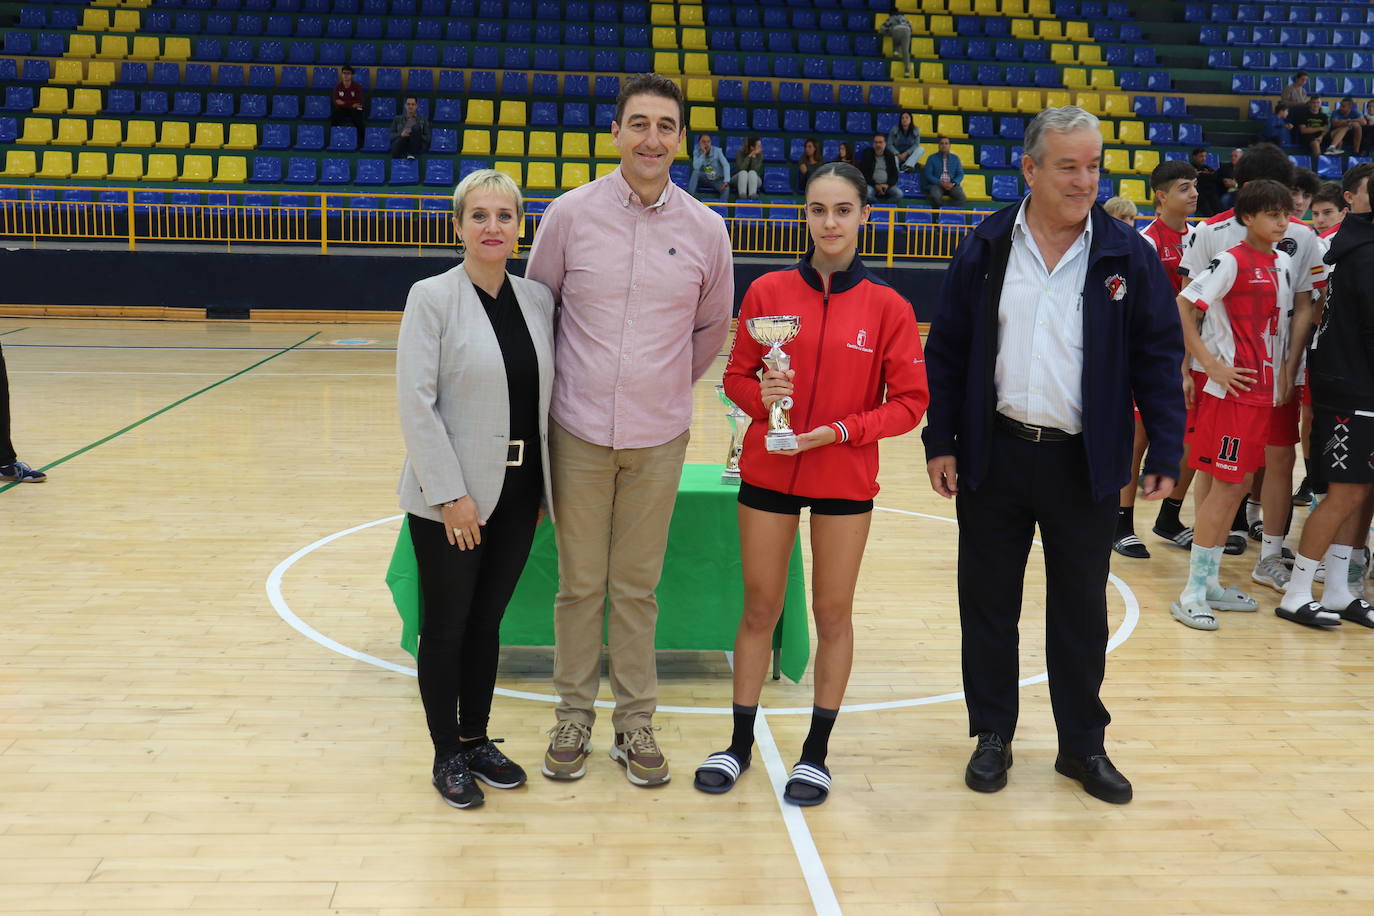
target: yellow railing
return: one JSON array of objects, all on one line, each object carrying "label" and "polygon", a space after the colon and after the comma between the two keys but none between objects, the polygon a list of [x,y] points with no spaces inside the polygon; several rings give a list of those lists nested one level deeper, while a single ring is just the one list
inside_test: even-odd
[{"label": "yellow railing", "polygon": [[[126,242],[131,251],[143,242],[183,242],[249,246],[263,244],[310,246],[328,254],[330,246],[404,247],[416,249],[454,247],[455,238],[449,217],[449,196],[383,193],[225,190],[86,187],[0,184],[0,237],[12,239],[107,241]],[[962,222],[940,224],[937,212],[908,208],[875,210],[860,239],[860,254],[871,261],[881,260],[890,266],[902,261],[949,258],[983,213],[945,209],[944,214]],[[736,255],[795,256],[805,250],[808,236],[801,203],[708,203],[725,218]],[[549,198],[531,197],[521,247],[529,245]],[[89,195],[93,200],[60,199],[70,194]],[[362,197],[376,202],[375,206],[353,206]],[[184,195],[189,202],[179,202],[170,195]]]}]

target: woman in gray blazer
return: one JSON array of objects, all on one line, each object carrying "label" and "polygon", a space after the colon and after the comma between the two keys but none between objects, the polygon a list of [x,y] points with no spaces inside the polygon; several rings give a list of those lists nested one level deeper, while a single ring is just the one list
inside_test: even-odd
[{"label": "woman in gray blazer", "polygon": [[523,785],[526,773],[498,749],[486,732],[496,678],[500,621],[527,560],[536,526],[552,503],[548,470],[547,419],[553,374],[553,298],[546,286],[505,272],[523,223],[523,201],[514,181],[500,172],[485,170],[468,175],[453,192],[454,228],[467,253],[463,264],[417,283],[410,290],[399,335],[397,361],[399,416],[408,453],[398,490],[416,553],[424,611],[417,660],[419,689],[435,751],[432,783],[447,803],[460,809],[482,804],[483,794],[475,779],[499,789]]}]

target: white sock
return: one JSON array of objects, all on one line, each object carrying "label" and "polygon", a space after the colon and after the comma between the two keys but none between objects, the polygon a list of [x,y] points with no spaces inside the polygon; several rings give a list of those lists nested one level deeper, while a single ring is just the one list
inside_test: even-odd
[{"label": "white sock", "polygon": [[1253,526],[1256,522],[1262,521],[1262,504],[1247,498],[1245,509],[1245,513],[1247,525]]},{"label": "white sock", "polygon": [[1356,598],[1350,591],[1347,581],[1352,550],[1351,546],[1332,544],[1325,554],[1326,578],[1322,602],[1327,609],[1341,610],[1347,607]]},{"label": "white sock", "polygon": [[1287,610],[1294,611],[1313,601],[1312,588],[1315,571],[1320,561],[1300,555],[1296,556],[1290,579],[1279,605]]},{"label": "white sock", "polygon": [[1261,561],[1273,556],[1281,555],[1283,542],[1284,539],[1282,535],[1271,535],[1267,533],[1262,535]]},{"label": "white sock", "polygon": [[1198,604],[1205,603],[1208,591],[1208,579],[1216,575],[1216,569],[1219,565],[1219,553],[1222,547],[1210,548],[1202,547],[1194,543],[1190,551],[1190,563],[1188,580],[1180,596],[1180,604],[1185,605],[1191,603]]}]

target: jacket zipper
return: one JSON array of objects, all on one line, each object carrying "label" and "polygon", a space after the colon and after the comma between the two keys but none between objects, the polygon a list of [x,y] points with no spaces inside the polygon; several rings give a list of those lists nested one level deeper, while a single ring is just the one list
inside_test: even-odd
[{"label": "jacket zipper", "polygon": [[[822,321],[817,351],[817,358],[812,379],[812,385],[807,403],[806,414],[808,427],[810,411],[814,406],[814,398],[817,387],[824,350],[824,340],[828,317],[828,305],[832,274],[824,278]],[[801,459],[805,458],[806,452],[797,456],[788,490],[789,495],[794,495],[796,482],[799,475]]]}]

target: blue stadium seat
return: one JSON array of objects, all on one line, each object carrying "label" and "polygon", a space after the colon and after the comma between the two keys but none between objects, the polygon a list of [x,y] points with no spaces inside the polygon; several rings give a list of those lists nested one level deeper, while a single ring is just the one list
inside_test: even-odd
[{"label": "blue stadium seat", "polygon": [[1180,96],[1167,96],[1163,98],[1162,107],[1162,114],[1166,117],[1175,117],[1180,118],[1187,117],[1187,108],[1185,98]]},{"label": "blue stadium seat", "polygon": [[247,86],[257,88],[276,88],[276,71],[274,67],[263,65],[253,65],[248,68],[248,75]]},{"label": "blue stadium seat", "polygon": [[[226,64],[218,67],[215,76],[215,85],[227,88],[240,88],[244,86],[244,69],[240,66]],[[177,66],[172,64],[173,69]]]},{"label": "blue stadium seat", "polygon": [[449,158],[431,157],[426,160],[423,180],[423,184],[429,186],[439,186],[447,188],[451,188],[455,185],[453,163]]},{"label": "blue stadium seat", "polygon": [[367,117],[368,121],[389,121],[396,116],[398,108],[396,97],[390,96],[372,96]]},{"label": "blue stadium seat", "polygon": [[604,129],[609,129],[614,120],[615,114],[615,105],[610,103],[598,103],[594,105],[593,114],[593,122],[594,126]]},{"label": "blue stadium seat", "polygon": [[196,91],[178,91],[173,94],[171,114],[180,117],[196,117],[200,115],[202,108],[202,99],[200,93]]},{"label": "blue stadium seat", "polygon": [[874,85],[869,89],[868,98],[868,104],[872,106],[884,108],[895,108],[895,102],[893,96],[893,89],[890,84]]},{"label": "blue stadium seat", "polygon": [[379,186],[384,184],[386,171],[385,164],[386,160],[375,158],[366,158],[358,160],[356,173],[354,179],[354,184],[360,186]]},{"label": "blue stadium seat", "polygon": [[751,103],[772,103],[774,100],[773,87],[772,83],[758,80],[751,80],[748,84],[748,101]]},{"label": "blue stadium seat", "polygon": [[477,70],[470,73],[469,82],[469,92],[474,94],[495,95],[497,88],[496,75],[494,71],[486,70]]},{"label": "blue stadium seat", "polygon": [[261,138],[258,145],[259,149],[280,150],[289,148],[291,144],[291,129],[289,124],[279,124],[269,123],[264,125]]},{"label": "blue stadium seat", "polygon": [[1168,71],[1148,71],[1147,82],[1147,87],[1149,91],[1167,91],[1172,88],[1172,81]]},{"label": "blue stadium seat", "polygon": [[720,109],[720,129],[727,131],[748,131],[748,114],[745,108],[732,106]]},{"label": "blue stadium seat", "polygon": [[587,96],[591,93],[589,78],[584,74],[569,74],[564,76],[563,83],[563,95],[568,96]]},{"label": "blue stadium seat", "polygon": [[10,31],[4,35],[2,49],[5,54],[19,56],[33,53],[33,42],[31,37],[28,33]]},{"label": "blue stadium seat", "polygon": [[450,93],[460,95],[465,94],[465,74],[459,70],[445,69],[440,71],[438,89],[442,93]]},{"label": "blue stadium seat", "polygon": [[1249,73],[1237,73],[1232,75],[1231,82],[1231,92],[1239,94],[1254,94],[1258,92],[1258,78],[1255,74]]},{"label": "blue stadium seat", "polygon": [[1005,139],[1019,140],[1023,139],[1025,123],[1021,117],[1007,116],[1002,116],[999,125],[999,135]]},{"label": "blue stadium seat", "polygon": [[[844,128],[845,133],[856,136],[871,135],[873,131],[873,123],[871,115],[868,111],[848,110],[845,115]],[[817,129],[821,131],[819,112]],[[832,134],[837,131],[824,131]]]},{"label": "blue stadium seat", "polygon": [[51,68],[48,60],[30,59],[25,59],[19,77],[20,81],[28,83],[46,83],[51,77]]},{"label": "blue stadium seat", "polygon": [[1014,86],[1029,86],[1033,85],[1033,78],[1029,67],[1021,64],[1010,64],[1006,67],[1005,74],[1005,80],[1006,84]]},{"label": "blue stadium seat", "polygon": [[564,127],[573,127],[586,128],[590,126],[589,106],[585,103],[564,103],[562,113],[562,123]]},{"label": "blue stadium seat", "polygon": [[323,149],[325,141],[325,126],[316,124],[299,124],[296,129],[296,137],[293,149],[308,151],[317,151]]},{"label": "blue stadium seat", "polygon": [[1019,179],[1015,176],[1003,175],[992,176],[991,195],[994,200],[1001,201],[1017,201],[1021,199]]},{"label": "blue stadium seat", "polygon": [[249,118],[266,118],[268,111],[268,98],[265,94],[257,93],[245,93],[239,97],[238,117]]},{"label": "blue stadium seat", "polygon": [[785,146],[783,138],[774,136],[772,137],[763,137],[762,142],[765,161],[782,161],[785,157]]},{"label": "blue stadium seat", "polygon": [[[530,125],[536,127],[558,127],[558,120],[557,103],[549,102],[533,102],[530,107]],[[440,100],[439,105],[443,104],[445,100]],[[436,121],[438,110],[436,106]]]},{"label": "blue stadium seat", "polygon": [[731,79],[718,81],[716,88],[716,102],[740,102],[744,100],[742,81]]},{"label": "blue stadium seat", "polygon": [[[114,115],[126,115],[133,114],[135,110],[135,94],[133,90],[111,89],[106,94],[104,113]],[[33,103],[32,89],[25,87],[18,87],[12,86],[7,88],[7,97],[6,110],[20,110],[27,111],[32,109]],[[27,93],[28,104],[22,108],[10,108],[11,95],[16,93]]]},{"label": "blue stadium seat", "polygon": [[1133,100],[1133,111],[1137,117],[1154,117],[1158,112],[1156,100],[1154,96],[1135,96]]},{"label": "blue stadium seat", "polygon": [[353,152],[357,150],[358,138],[356,129],[350,125],[339,125],[330,128],[327,150],[337,152]]},{"label": "blue stadium seat", "polygon": [[993,117],[989,115],[970,115],[968,119],[967,127],[970,136],[974,138],[991,138],[996,136]]},{"label": "blue stadium seat", "polygon": [[1006,148],[998,144],[985,144],[980,147],[978,161],[979,167],[986,170],[1003,169],[1008,168],[1006,157]]},{"label": "blue stadium seat", "polygon": [[342,158],[327,158],[322,161],[319,179],[319,184],[348,184],[351,180],[350,160]]},{"label": "blue stadium seat", "polygon": [[0,117],[0,144],[7,144],[14,143],[18,135],[18,122],[17,118],[11,117]]},{"label": "blue stadium seat", "polygon": [[558,78],[557,73],[534,73],[531,91],[533,95],[541,97],[550,97],[559,95]]},{"label": "blue stadium seat", "polygon": [[765,165],[763,170],[762,183],[762,192],[770,194],[787,194],[792,192],[792,174],[791,169],[781,166],[769,166]]},{"label": "blue stadium seat", "polygon": [[402,76],[399,68],[391,67],[378,67],[376,73],[375,84],[372,88],[378,92],[400,92],[402,88]]},{"label": "blue stadium seat", "polygon": [[[125,61],[121,65],[119,78],[116,82],[121,85],[143,85],[148,83],[148,67],[146,63],[142,62]],[[15,79],[15,72],[14,61],[6,60],[0,65],[0,69],[8,65],[7,72],[0,74],[0,81],[11,81]]]},{"label": "blue stadium seat", "polygon": [[976,82],[974,65],[969,63],[952,63],[947,66],[947,78],[951,84],[960,85],[970,85]]},{"label": "blue stadium seat", "polygon": [[977,67],[976,83],[981,85],[988,86],[995,86],[1006,85],[1003,68],[998,64],[982,64]]},{"label": "blue stadium seat", "polygon": [[[431,135],[430,153],[456,154],[458,150],[458,135],[456,129],[434,128]],[[365,144],[364,151],[371,151]]]},{"label": "blue stadium seat", "polygon": [[272,156],[254,156],[250,181],[254,183],[279,183],[282,179],[282,164],[279,158]]},{"label": "blue stadium seat", "polygon": [[[783,130],[792,133],[806,133],[810,131],[810,111],[805,108],[789,108],[784,110],[783,123]],[[823,112],[817,112],[818,118]]]},{"label": "blue stadium seat", "polygon": [[1147,81],[1146,74],[1135,70],[1126,70],[1122,71],[1118,71],[1118,79],[1122,90],[1129,92],[1145,91],[1147,87]]},{"label": "blue stadium seat", "polygon": [[818,110],[815,115],[815,130],[819,133],[836,134],[841,132],[841,127],[839,113],[833,110]]},{"label": "blue stadium seat", "polygon": [[1338,155],[1319,155],[1317,159],[1317,165],[1316,172],[1321,179],[1340,181],[1343,175],[1342,157]]},{"label": "blue stadium seat", "polygon": [[289,184],[312,184],[316,183],[318,173],[317,162],[313,157],[290,157],[288,164],[285,182]]},{"label": "blue stadium seat", "polygon": [[757,108],[752,113],[752,129],[756,131],[777,131],[779,127],[777,110]]},{"label": "blue stadium seat", "polygon": [[778,84],[778,102],[785,105],[804,105],[804,89],[802,83],[795,81],[785,81]]},{"label": "blue stadium seat", "polygon": [[1177,139],[1177,143],[1195,146],[1203,143],[1203,135],[1201,125],[1194,123],[1181,122],[1178,126]]},{"label": "blue stadium seat", "polygon": [[415,185],[419,183],[419,161],[410,159],[393,159],[391,165],[391,170],[388,184],[393,185]]},{"label": "blue stadium seat", "polygon": [[[364,132],[363,144],[360,150],[362,152],[389,152],[390,146],[390,132],[389,127],[374,127],[365,127]],[[433,130],[433,135],[437,136],[443,128]],[[447,134],[453,131],[442,131]]]},{"label": "blue stadium seat", "polygon": [[138,93],[139,103],[139,113],[143,115],[166,115],[169,111],[168,92],[148,90]]},{"label": "blue stadium seat", "polygon": [[1149,122],[1147,126],[1147,135],[1148,139],[1151,144],[1170,144],[1174,142],[1174,134],[1172,122]]}]

